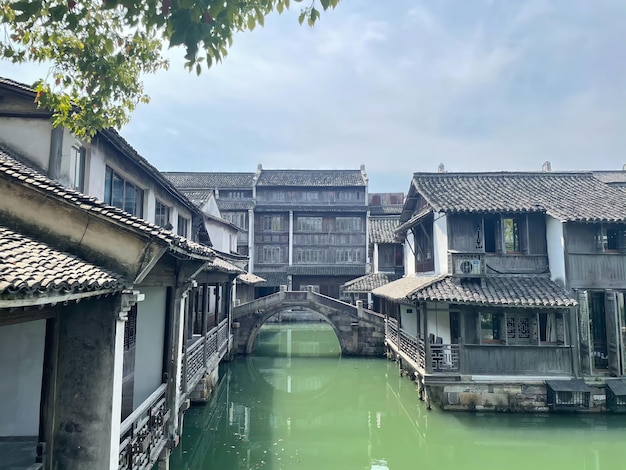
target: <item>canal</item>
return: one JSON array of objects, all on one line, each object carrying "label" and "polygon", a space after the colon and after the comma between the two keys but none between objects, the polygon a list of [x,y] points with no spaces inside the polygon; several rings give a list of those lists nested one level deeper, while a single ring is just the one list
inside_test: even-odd
[{"label": "canal", "polygon": [[626,468],[626,417],[611,415],[530,415],[483,413],[445,413],[435,409],[428,411],[418,397],[415,386],[408,378],[399,376],[397,364],[383,359],[342,358],[334,332],[325,324],[265,325],[259,334],[254,356],[237,359],[223,366],[220,381],[208,406],[194,407],[185,414],[184,433],[180,444],[173,452],[170,462],[172,470],[246,469],[359,470],[459,469],[470,470],[551,470],[563,468],[570,470],[613,470]]}]

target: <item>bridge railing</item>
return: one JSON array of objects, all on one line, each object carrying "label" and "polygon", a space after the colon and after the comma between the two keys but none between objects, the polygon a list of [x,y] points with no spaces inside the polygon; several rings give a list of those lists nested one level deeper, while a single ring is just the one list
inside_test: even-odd
[{"label": "bridge railing", "polygon": [[271,305],[281,302],[285,296],[285,292],[278,292],[264,297],[241,304],[235,307],[233,311],[233,315],[235,319],[242,316],[248,315],[248,314],[266,310]]}]

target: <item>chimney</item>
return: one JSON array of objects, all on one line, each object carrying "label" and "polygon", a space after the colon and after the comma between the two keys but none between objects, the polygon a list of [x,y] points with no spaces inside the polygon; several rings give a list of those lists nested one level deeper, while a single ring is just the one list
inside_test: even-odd
[{"label": "chimney", "polygon": [[438,167],[438,173],[444,173],[446,172],[445,167],[443,163],[440,163]]},{"label": "chimney", "polygon": [[545,161],[542,166],[542,172],[546,173],[547,172],[551,172],[551,165],[550,161]]}]

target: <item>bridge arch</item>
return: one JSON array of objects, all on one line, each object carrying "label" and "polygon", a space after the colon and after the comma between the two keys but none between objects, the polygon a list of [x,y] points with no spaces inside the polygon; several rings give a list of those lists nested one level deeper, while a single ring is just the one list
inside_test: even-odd
[{"label": "bridge arch", "polygon": [[[287,306],[279,305],[278,307],[262,314],[258,317],[257,321],[251,328],[245,350],[245,354],[252,354],[256,339],[261,329],[267,322],[270,318],[283,312],[290,312],[293,307],[291,306]],[[305,310],[316,315],[327,324],[331,326],[338,340],[342,353],[350,348],[350,344],[345,344],[346,339],[334,322],[321,312],[316,311],[309,307],[304,307]]]},{"label": "bridge arch", "polygon": [[250,354],[259,331],[269,318],[278,313],[295,307],[308,310],[319,314],[324,321],[331,325],[339,341],[342,355],[381,355],[384,351],[384,318],[380,314],[362,308],[362,305],[356,306],[310,291],[282,291],[235,307],[233,313],[234,337],[237,354]]}]

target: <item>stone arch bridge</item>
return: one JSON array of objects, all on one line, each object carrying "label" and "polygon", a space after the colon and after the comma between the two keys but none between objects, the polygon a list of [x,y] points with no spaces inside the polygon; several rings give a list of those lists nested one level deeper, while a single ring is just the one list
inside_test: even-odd
[{"label": "stone arch bridge", "polygon": [[317,312],[334,330],[339,341],[343,355],[376,356],[382,356],[384,352],[384,341],[385,325],[383,315],[363,308],[360,300],[356,306],[310,291],[282,291],[235,307],[233,313],[233,326],[234,342],[237,354],[248,354],[252,352],[253,345],[260,328],[269,318],[281,312],[287,312],[295,310],[306,310]]}]

